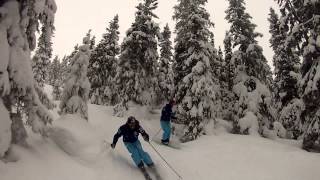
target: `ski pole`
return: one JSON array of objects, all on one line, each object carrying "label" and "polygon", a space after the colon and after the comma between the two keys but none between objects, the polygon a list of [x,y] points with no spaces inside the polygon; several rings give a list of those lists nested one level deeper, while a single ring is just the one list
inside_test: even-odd
[{"label": "ski pole", "polygon": [[179,180],[183,180],[182,176],[169,164],[166,160],[158,151],[150,142],[148,142],[149,144],[152,148],[158,155],[166,164],[175,174],[179,179]]}]

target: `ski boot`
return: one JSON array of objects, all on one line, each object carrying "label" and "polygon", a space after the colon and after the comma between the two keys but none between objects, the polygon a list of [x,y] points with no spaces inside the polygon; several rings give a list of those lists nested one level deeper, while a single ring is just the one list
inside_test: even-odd
[{"label": "ski boot", "polygon": [[143,163],[140,163],[138,167],[143,174],[146,180],[152,180],[151,176],[149,175],[146,169],[147,168],[145,168]]},{"label": "ski boot", "polygon": [[169,139],[165,140],[161,140],[161,143],[164,145],[168,146],[169,144]]}]

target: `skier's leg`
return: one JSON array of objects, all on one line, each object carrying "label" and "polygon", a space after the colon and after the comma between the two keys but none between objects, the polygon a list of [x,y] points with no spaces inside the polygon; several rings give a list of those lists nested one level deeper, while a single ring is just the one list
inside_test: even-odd
[{"label": "skier's leg", "polygon": [[169,121],[161,121],[161,128],[162,128],[164,132],[163,131],[162,141],[165,142],[169,142],[171,133],[171,126]]},{"label": "skier's leg", "polygon": [[170,141],[171,133],[171,123],[169,120],[167,123],[167,140]]},{"label": "skier's leg", "polygon": [[125,145],[127,149],[130,153],[133,160],[136,166],[139,167],[142,165],[143,165],[142,158],[140,154],[138,149],[136,147],[135,143],[125,143]]},{"label": "skier's leg", "polygon": [[135,142],[136,147],[144,163],[148,165],[149,166],[154,164],[149,154],[143,150],[143,149],[139,140]]}]

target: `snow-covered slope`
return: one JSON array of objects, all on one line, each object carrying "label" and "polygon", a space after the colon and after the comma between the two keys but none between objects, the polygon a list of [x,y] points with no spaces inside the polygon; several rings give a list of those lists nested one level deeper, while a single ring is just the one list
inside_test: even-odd
[{"label": "snow-covered slope", "polygon": [[[125,118],[112,117],[112,107],[89,105],[89,123],[72,116],[57,120],[53,124],[53,130],[49,139],[44,139],[31,133],[28,140],[30,147],[13,147],[14,154],[19,158],[18,162],[4,164],[0,160],[0,174],[1,180],[86,180],[142,180],[143,176],[134,166],[128,153],[121,141],[117,145],[116,149],[112,150],[107,146],[103,146],[103,140],[110,142],[118,127],[125,122]],[[176,169],[182,176],[184,180],[300,180],[318,180],[320,176],[320,155],[306,152],[300,149],[300,142],[279,140],[274,141],[254,136],[231,135],[217,130],[213,135],[202,137],[196,141],[182,145],[181,150],[172,149],[154,144],[158,149]],[[135,115],[141,122],[148,133],[152,136],[159,130],[159,114],[149,114],[145,108],[133,107],[129,114]],[[148,144],[143,142],[144,149],[149,152],[159,168],[164,180],[174,180],[178,179],[172,171],[170,171]]]}]

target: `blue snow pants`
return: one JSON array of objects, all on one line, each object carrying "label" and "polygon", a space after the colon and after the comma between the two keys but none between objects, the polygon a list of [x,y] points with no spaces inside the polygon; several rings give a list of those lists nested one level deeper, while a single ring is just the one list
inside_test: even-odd
[{"label": "blue snow pants", "polygon": [[146,165],[150,165],[154,163],[153,162],[149,154],[143,150],[141,144],[139,140],[135,141],[137,142],[132,143],[126,142],[124,143],[126,147],[131,154],[131,156],[136,166],[142,165],[141,164],[142,160]]},{"label": "blue snow pants", "polygon": [[160,121],[161,129],[162,127],[163,133],[162,140],[167,141],[171,140],[170,139],[171,133],[171,122],[169,121]]}]

